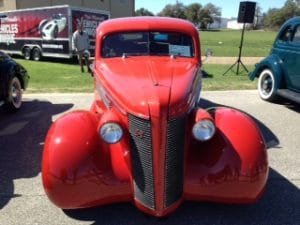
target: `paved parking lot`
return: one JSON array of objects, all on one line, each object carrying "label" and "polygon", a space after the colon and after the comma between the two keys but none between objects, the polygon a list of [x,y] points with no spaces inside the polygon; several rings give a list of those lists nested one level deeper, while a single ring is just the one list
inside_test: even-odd
[{"label": "paved parking lot", "polygon": [[258,98],[256,91],[227,91],[225,92],[203,92],[201,104],[204,107],[220,104],[237,108],[246,112],[255,118],[262,131],[267,143],[270,163],[270,176],[266,192],[262,199],[258,203],[251,205],[230,205],[207,203],[197,203],[189,202],[185,203],[173,214],[167,218],[158,219],[143,215],[133,206],[129,203],[118,204],[91,209],[63,211],[49,202],[43,191],[41,181],[41,160],[45,135],[52,121],[65,112],[78,108],[88,109],[94,97],[90,94],[37,94],[25,95],[25,101],[22,109],[16,114],[10,115],[0,112],[0,224],[7,225],[11,224],[30,225],[39,224],[43,225],[48,224],[60,225],[65,224],[135,224],[143,225],[152,224],[235,224],[264,224],[268,225],[279,224],[285,225],[290,224],[300,224],[300,114],[300,106],[292,103],[282,102],[275,104],[264,102]]}]

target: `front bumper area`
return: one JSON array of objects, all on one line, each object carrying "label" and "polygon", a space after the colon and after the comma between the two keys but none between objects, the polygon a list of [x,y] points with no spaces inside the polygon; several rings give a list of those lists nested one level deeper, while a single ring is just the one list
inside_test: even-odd
[{"label": "front bumper area", "polygon": [[[251,203],[257,201],[264,189],[268,175],[268,166],[266,150],[262,137],[254,121],[246,115],[236,110],[224,108],[217,108],[210,111],[217,129],[216,135],[210,140],[206,142],[199,142],[193,139],[188,131],[190,127],[188,122],[185,128],[179,122],[175,127],[184,131],[177,134],[175,129],[170,146],[175,143],[175,147],[166,147],[168,150],[153,153],[161,146],[168,146],[167,140],[159,139],[160,135],[156,133],[150,134],[151,138],[159,141],[148,149],[150,143],[142,143],[146,153],[133,148],[133,144],[130,135],[136,129],[129,130],[121,142],[111,145],[106,144],[101,141],[97,132],[97,125],[102,116],[86,111],[77,111],[66,115],[53,124],[48,134],[44,150],[42,171],[44,188],[50,200],[59,207],[67,209],[90,207],[118,202],[131,201],[142,211],[151,215],[161,217],[173,212],[185,200],[225,202],[226,203]],[[165,160],[157,157],[161,156],[166,158],[167,154],[179,156]],[[176,143],[176,137],[183,134],[184,140]],[[136,133],[141,142],[148,132],[146,134]],[[168,132],[167,124],[162,136],[166,136]],[[183,144],[182,152],[178,152],[178,148]],[[151,129],[159,131],[162,126]]]}]

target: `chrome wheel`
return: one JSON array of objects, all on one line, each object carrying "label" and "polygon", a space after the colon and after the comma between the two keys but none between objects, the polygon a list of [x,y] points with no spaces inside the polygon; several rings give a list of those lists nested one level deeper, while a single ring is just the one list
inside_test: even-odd
[{"label": "chrome wheel", "polygon": [[258,84],[258,89],[260,97],[264,100],[270,101],[273,100],[276,94],[275,82],[276,82],[273,74],[271,70],[267,69],[266,69],[262,71],[259,77]]},{"label": "chrome wheel", "polygon": [[271,77],[269,76],[265,77],[265,78],[262,83],[262,90],[265,95],[267,95],[272,91],[273,85],[273,81]]},{"label": "chrome wheel", "polygon": [[35,61],[39,61],[41,58],[41,53],[39,49],[38,48],[34,48],[33,51],[33,58]]},{"label": "chrome wheel", "polygon": [[31,52],[30,48],[26,47],[23,49],[23,55],[26,60],[30,60],[31,56]]},{"label": "chrome wheel", "polygon": [[9,82],[8,91],[8,95],[4,105],[5,109],[9,112],[16,112],[21,107],[22,103],[22,86],[19,79],[15,76],[13,76],[13,77]]},{"label": "chrome wheel", "polygon": [[14,108],[19,109],[21,107],[22,101],[22,89],[21,84],[18,78],[16,77],[14,77],[11,82],[10,92],[9,97],[10,95],[11,102],[14,107]]}]

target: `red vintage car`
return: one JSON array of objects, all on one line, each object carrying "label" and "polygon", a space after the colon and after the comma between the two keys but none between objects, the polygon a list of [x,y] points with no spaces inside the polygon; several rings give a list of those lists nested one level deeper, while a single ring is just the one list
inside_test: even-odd
[{"label": "red vintage car", "polygon": [[252,203],[259,199],[264,190],[268,175],[268,165],[266,149],[263,138],[255,122],[247,115],[235,109],[220,107],[204,109],[198,107],[199,96],[201,88],[201,63],[199,39],[199,33],[191,23],[180,19],[148,17],[114,19],[101,23],[97,30],[94,69],[94,86],[95,98],[90,110],[73,111],[56,120],[49,130],[45,144],[42,168],[43,185],[50,200],[59,207],[66,209],[89,207],[120,202],[131,202],[142,211],[151,215],[161,217],[173,212],[184,200],[221,202],[226,203]]}]

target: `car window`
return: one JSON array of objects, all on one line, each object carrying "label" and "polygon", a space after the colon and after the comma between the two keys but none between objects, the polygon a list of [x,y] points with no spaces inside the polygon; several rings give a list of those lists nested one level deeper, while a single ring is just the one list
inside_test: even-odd
[{"label": "car window", "polygon": [[115,57],[120,57],[124,55],[155,55],[159,56],[164,55],[175,55],[183,57],[194,57],[194,51],[192,39],[191,37],[185,34],[173,32],[132,32],[130,33],[117,33],[108,35],[104,40],[101,51],[102,56],[106,58]]},{"label": "car window", "polygon": [[292,29],[291,26],[286,27],[284,30],[283,30],[279,36],[279,41],[286,42],[290,40],[291,40],[292,33]]},{"label": "car window", "polygon": [[300,44],[300,25],[298,25],[295,30],[295,32],[293,38],[292,43],[299,44]]}]

